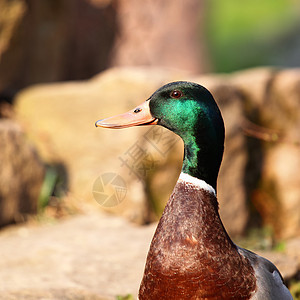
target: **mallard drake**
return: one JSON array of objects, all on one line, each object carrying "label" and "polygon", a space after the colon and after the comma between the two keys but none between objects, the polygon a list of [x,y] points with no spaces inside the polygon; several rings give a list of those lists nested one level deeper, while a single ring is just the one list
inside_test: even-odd
[{"label": "mallard drake", "polygon": [[234,244],[225,230],[219,215],[216,193],[217,179],[224,148],[224,126],[221,113],[211,93],[203,86],[190,82],[174,82],[163,86],[142,104],[127,113],[97,121],[95,126],[109,128],[122,128],[140,125],[160,125],[172,131],[181,137],[184,143],[184,155],[182,171],[162,215],[153,238],[147,258],[145,269],[139,292],[139,300],[152,299],[273,299],[292,299],[279,271],[270,261]]}]

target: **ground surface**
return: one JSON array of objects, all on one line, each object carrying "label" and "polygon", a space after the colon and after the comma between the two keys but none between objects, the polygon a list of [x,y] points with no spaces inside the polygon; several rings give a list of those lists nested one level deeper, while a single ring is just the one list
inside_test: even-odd
[{"label": "ground surface", "polygon": [[[76,299],[93,300],[104,300],[115,299],[117,295],[131,294],[136,297],[138,289],[142,276],[147,253],[156,225],[142,226],[136,226],[119,217],[94,212],[89,214],[74,216],[52,224],[37,223],[37,222],[9,227],[0,231],[0,299],[11,300],[19,299],[32,300],[42,299],[47,300],[61,299],[66,300]],[[259,253],[268,258],[276,264],[284,277],[289,278],[297,271],[297,265],[294,260],[280,253],[266,253]]]},{"label": "ground surface", "polygon": [[116,217],[94,213],[89,215],[77,216],[56,224],[39,226],[31,225],[11,227],[0,232],[1,255],[0,260],[0,299],[114,299],[116,295],[137,294],[147,252],[155,226],[138,227]]}]

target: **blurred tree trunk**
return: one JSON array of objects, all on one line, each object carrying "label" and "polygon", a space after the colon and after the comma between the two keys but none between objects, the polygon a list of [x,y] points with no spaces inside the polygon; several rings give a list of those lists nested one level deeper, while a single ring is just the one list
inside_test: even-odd
[{"label": "blurred tree trunk", "polygon": [[5,93],[11,96],[21,88],[35,83],[68,80],[86,79],[112,66],[135,66],[142,65],[168,67],[195,72],[201,72],[207,70],[207,62],[201,29],[203,18],[203,0],[142,0],[45,0],[41,1],[31,0],[0,0],[0,94],[2,99]]},{"label": "blurred tree trunk", "polygon": [[208,66],[207,59],[205,59],[205,47],[201,30],[202,26],[204,11],[203,12],[204,1],[194,0],[188,0],[184,1],[178,0],[117,0],[117,10],[118,26],[119,30],[113,51],[112,60],[112,66],[137,65],[146,65],[176,68],[199,73],[207,70]]},{"label": "blurred tree trunk", "polygon": [[45,0],[41,1],[31,0],[0,0],[0,94],[12,95],[20,89],[26,86],[37,83],[70,80],[86,79],[105,69],[109,66],[109,57],[115,38],[116,29],[115,24],[116,19],[115,10],[110,0]]}]

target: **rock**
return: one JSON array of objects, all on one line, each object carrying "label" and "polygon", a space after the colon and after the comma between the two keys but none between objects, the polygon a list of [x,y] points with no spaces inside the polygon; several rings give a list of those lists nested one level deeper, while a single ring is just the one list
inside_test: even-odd
[{"label": "rock", "polygon": [[0,119],[0,162],[1,166],[0,171],[0,227],[8,224],[25,220],[29,214],[35,214],[37,211],[37,204],[40,191],[43,181],[45,171],[44,166],[39,158],[35,149],[27,141],[21,128],[13,121],[5,119]]},{"label": "rock", "polygon": [[252,116],[251,121],[255,117],[255,113],[258,108],[262,108],[265,99],[269,92],[270,85],[272,82],[274,77],[277,72],[276,70],[269,68],[256,68],[237,72],[232,74],[229,79],[232,85],[234,85],[238,90],[243,99],[243,103],[245,111],[250,118]]},{"label": "rock", "polygon": [[[16,110],[18,117],[26,128],[29,136],[35,144],[43,159],[48,163],[54,165],[61,164],[66,167],[70,194],[75,199],[96,203],[93,197],[94,184],[98,178],[108,173],[119,175],[125,182],[126,197],[119,205],[108,210],[121,214],[138,223],[148,222],[152,220],[149,214],[148,204],[146,200],[144,172],[148,167],[142,169],[143,165],[137,165],[137,159],[132,156],[132,150],[143,155],[147,154],[146,148],[149,143],[144,137],[149,128],[133,128],[129,130],[102,130],[94,126],[95,121],[106,116],[127,111],[145,100],[159,86],[163,83],[166,77],[175,78],[179,74],[155,69],[146,71],[135,69],[126,69],[122,70],[112,69],[89,81],[78,83],[56,84],[33,87],[21,93],[16,100]],[[108,196],[115,193],[110,191],[105,191]],[[161,155],[159,159],[167,159]],[[137,168],[139,172],[135,172],[134,168]]]},{"label": "rock", "polygon": [[286,244],[286,251],[287,255],[288,255],[293,258],[297,260],[297,264],[298,264],[300,270],[300,236],[296,237],[287,241]]},{"label": "rock", "polygon": [[254,197],[255,204],[263,219],[265,224],[272,226],[277,237],[286,239],[295,236],[295,234],[299,233],[300,217],[299,209],[300,205],[300,183],[298,171],[300,167],[300,147],[289,144],[276,144],[267,151],[262,171],[261,184],[260,188],[255,191]]},{"label": "rock", "polygon": [[[93,124],[97,119],[129,110],[146,99],[157,88],[165,82],[180,79],[184,76],[176,72],[154,70],[145,72],[141,69],[112,69],[95,78],[89,82],[61,84],[31,88],[20,94],[16,102],[17,113],[27,126],[27,130],[37,146],[44,160],[51,164],[60,162],[66,165],[68,173],[70,193],[77,198],[92,200],[93,185],[99,176],[108,173],[114,173],[119,175],[125,180],[127,192],[125,200],[118,206],[109,210],[121,214],[138,223],[146,223],[153,220],[153,215],[149,209],[154,207],[155,214],[160,215],[177,179],[181,168],[183,151],[182,144],[176,136],[163,128],[132,128],[128,130],[113,131],[93,128]],[[237,90],[227,85],[225,77],[210,76],[193,79],[206,85],[215,93],[221,106],[229,132],[226,139],[226,151],[232,151],[236,154],[231,157],[225,153],[219,186],[221,207],[221,213],[226,226],[232,234],[241,234],[244,230],[248,220],[248,210],[246,201],[243,173],[246,164],[245,147],[245,137],[239,132],[239,128],[242,116],[242,107]],[[132,156],[133,151],[140,151],[140,158]],[[33,115],[32,107],[40,113]],[[112,142],[112,138],[118,140],[117,144]],[[227,177],[226,172],[235,174]],[[232,197],[232,188],[236,191]]]},{"label": "rock", "polygon": [[[253,157],[252,161],[256,161],[256,184],[253,184],[251,200],[260,214],[264,224],[273,228],[275,236],[282,239],[290,238],[298,234],[300,227],[300,216],[299,212],[300,200],[300,179],[297,172],[300,166],[300,136],[299,132],[300,122],[300,70],[295,69],[293,70],[282,70],[266,73],[261,70],[258,74],[258,78],[262,78],[265,88],[255,84],[260,92],[252,92],[252,85],[243,84],[243,93],[247,95],[248,103],[252,100],[251,95],[256,94],[252,102],[251,114],[249,114],[249,120],[260,126],[255,128],[256,132],[254,136],[258,134],[260,141],[255,143],[252,152],[261,157],[256,159]],[[251,76],[247,79],[246,75],[244,83],[250,82]],[[256,152],[260,151],[260,155]]]},{"label": "rock", "polygon": [[8,228],[0,232],[1,255],[0,260],[0,299],[61,299],[112,300],[118,295],[124,295],[131,294],[136,296],[142,276],[148,248],[156,225],[138,227],[117,217],[93,212],[86,215],[76,216],[58,223],[39,226],[32,224]]},{"label": "rock", "polygon": [[[59,162],[65,165],[68,173],[70,195],[78,199],[93,200],[92,192],[99,197],[98,201],[103,206],[102,200],[105,195],[110,199],[121,202],[117,207],[109,208],[110,212],[121,214],[138,223],[146,223],[154,219],[153,210],[159,216],[179,174],[182,160],[182,144],[175,135],[159,127],[134,128],[116,131],[112,130],[97,129],[92,126],[97,119],[124,112],[136,106],[151,95],[154,90],[166,82],[183,79],[198,82],[210,89],[220,107],[224,117],[226,130],[225,151],[218,183],[218,196],[220,203],[220,212],[226,228],[233,236],[245,233],[249,226],[272,226],[276,238],[292,237],[299,232],[299,190],[299,179],[294,173],[299,163],[298,145],[288,142],[298,136],[299,120],[297,104],[299,77],[297,70],[277,71],[273,69],[257,69],[226,75],[191,76],[185,73],[160,69],[138,68],[116,68],[105,72],[86,82],[74,82],[32,87],[19,94],[16,103],[17,118],[26,126],[26,130],[36,145],[44,160],[51,164]],[[124,183],[105,193],[100,191],[107,177],[116,180],[120,176]],[[100,187],[94,184],[99,177]],[[117,198],[126,193],[122,200]]]}]

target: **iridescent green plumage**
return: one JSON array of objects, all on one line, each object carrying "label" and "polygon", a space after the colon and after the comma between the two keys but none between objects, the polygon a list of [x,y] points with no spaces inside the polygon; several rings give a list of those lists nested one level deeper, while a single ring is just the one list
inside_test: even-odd
[{"label": "iridescent green plumage", "polygon": [[[203,87],[197,84],[189,82],[176,82],[164,86],[155,92],[150,98],[150,110],[152,115],[159,120],[159,124],[171,130],[182,138],[184,142],[185,151],[182,171],[190,175],[201,179],[216,188],[216,184],[219,168],[222,158],[224,146],[224,126],[220,111],[209,91]],[[177,98],[171,96],[174,90],[180,92],[181,96]]]}]

